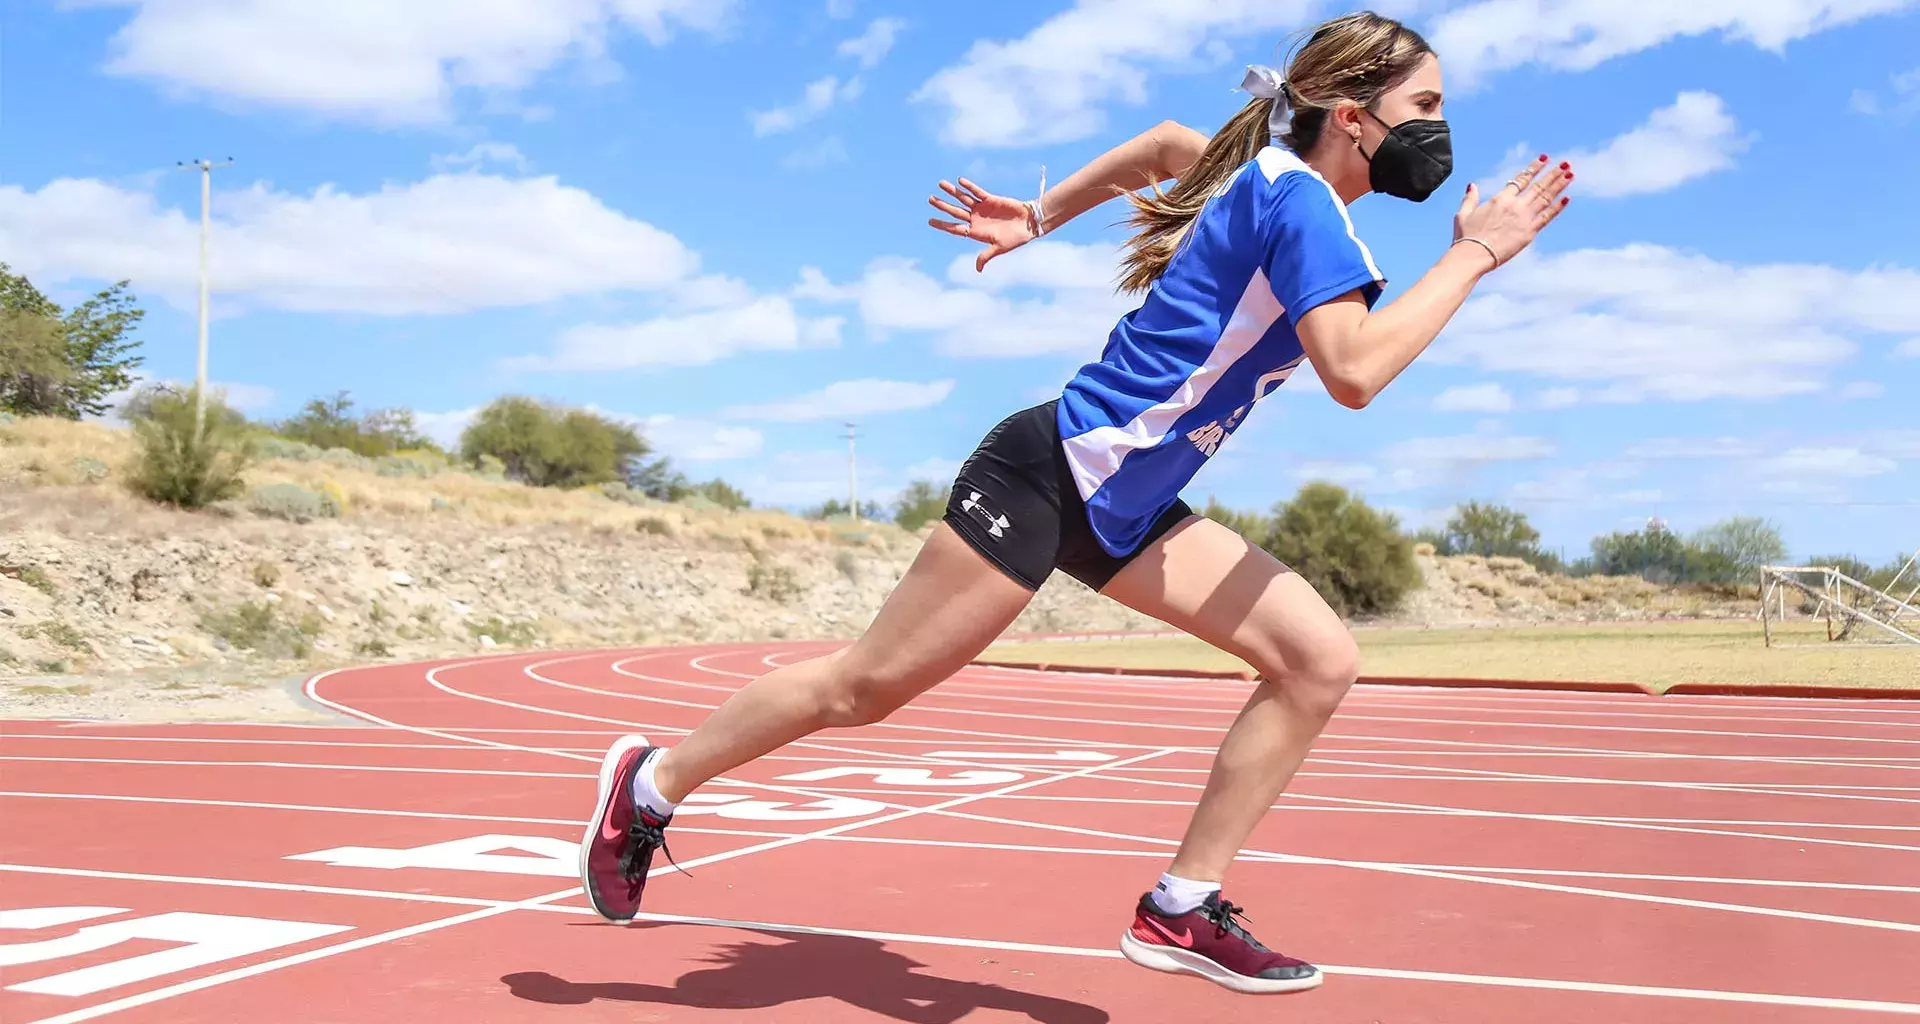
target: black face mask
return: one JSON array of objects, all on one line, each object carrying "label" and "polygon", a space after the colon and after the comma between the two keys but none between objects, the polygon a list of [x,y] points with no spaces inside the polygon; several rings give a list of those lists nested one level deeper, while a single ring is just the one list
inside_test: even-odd
[{"label": "black face mask", "polygon": [[1424,202],[1450,176],[1453,164],[1449,126],[1445,120],[1411,119],[1390,127],[1385,137],[1369,159],[1370,186],[1373,190],[1417,202]]}]

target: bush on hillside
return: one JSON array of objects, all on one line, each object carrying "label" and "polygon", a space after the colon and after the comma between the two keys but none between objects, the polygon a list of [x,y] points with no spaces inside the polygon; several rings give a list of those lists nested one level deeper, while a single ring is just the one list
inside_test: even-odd
[{"label": "bush on hillside", "polygon": [[131,489],[150,500],[192,510],[240,495],[245,489],[243,473],[252,456],[253,439],[245,419],[216,396],[207,396],[203,428],[196,432],[194,391],[182,392],[154,386],[137,393],[123,406],[122,415],[133,426],[138,452],[126,480]]},{"label": "bush on hillside", "polygon": [[564,407],[521,396],[504,396],[485,406],[461,437],[461,460],[482,468],[489,456],[502,463],[506,478],[541,487],[578,487],[626,480],[641,467],[639,460],[651,451],[634,427],[587,410]]},{"label": "bush on hillside", "polygon": [[310,445],[321,450],[342,449],[363,457],[375,459],[409,450],[437,450],[437,446],[416,428],[413,411],[401,408],[376,410],[362,415],[352,414],[354,404],[345,390],[328,399],[316,398],[308,402],[300,413],[276,425],[273,430],[281,438]]},{"label": "bush on hillside", "polygon": [[948,503],[951,487],[944,487],[927,480],[917,480],[910,483],[895,501],[893,518],[896,525],[911,532],[919,530],[929,523],[937,521],[944,516]]},{"label": "bush on hillside", "polygon": [[1411,539],[1402,534],[1396,517],[1374,509],[1341,487],[1323,481],[1305,484],[1292,500],[1276,506],[1269,532],[1259,544],[1310,582],[1335,611],[1343,616],[1391,613],[1421,581]]}]

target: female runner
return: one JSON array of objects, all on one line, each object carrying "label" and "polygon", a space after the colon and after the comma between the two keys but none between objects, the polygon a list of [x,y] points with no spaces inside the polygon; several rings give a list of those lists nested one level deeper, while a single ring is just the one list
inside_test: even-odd
[{"label": "female runner", "polygon": [[1258,822],[1280,795],[1357,675],[1358,649],[1342,622],[1305,580],[1225,526],[1194,514],[1177,493],[1255,407],[1306,359],[1339,403],[1360,410],[1427,347],[1483,276],[1512,258],[1566,207],[1571,168],[1540,157],[1485,201],[1468,185],[1454,219],[1453,241],[1433,267],[1393,302],[1374,310],[1385,280],[1348,218],[1347,204],[1371,191],[1423,202],[1452,172],[1438,60],[1421,35],[1388,18],[1361,12],[1321,24],[1281,74],[1251,67],[1242,86],[1255,97],[1211,139],[1169,121],[1111,150],[1029,203],[993,195],[964,180],[930,202],[953,219],[934,226],[984,244],[977,267],[1118,194],[1129,193],[1139,230],[1126,247],[1124,286],[1146,296],[1112,331],[1102,357],[1079,371],[1057,399],[1012,415],[993,429],[959,471],[946,514],[864,635],[845,650],[775,670],[742,688],[671,749],[628,735],[609,749],[580,856],[583,883],[597,911],[616,922],[632,919],[677,803],[710,779],[819,730],[874,724],[965,665],[1008,627],[1054,570],[1233,654],[1260,670],[1258,685],[1225,735],[1177,853],[1155,886],[1137,900],[1120,946],[1130,961],[1162,971],[1193,973],[1239,992],[1282,992],[1318,986],[1319,970],[1256,942],[1221,893],[1222,878]]}]

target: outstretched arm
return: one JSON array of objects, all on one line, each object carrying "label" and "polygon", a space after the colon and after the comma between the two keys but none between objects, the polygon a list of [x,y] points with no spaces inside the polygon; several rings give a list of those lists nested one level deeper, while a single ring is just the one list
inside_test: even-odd
[{"label": "outstretched arm", "polygon": [[929,219],[930,226],[987,245],[975,262],[979,271],[993,258],[1015,248],[1122,193],[1180,177],[1196,162],[1210,140],[1197,131],[1172,121],[1165,121],[1104,153],[1046,191],[1031,203],[991,193],[962,177],[957,186],[943,180],[938,185],[958,204],[934,195],[928,202],[955,220]]},{"label": "outstretched arm", "polygon": [[1354,410],[1365,406],[1423,352],[1468,297],[1481,278],[1519,253],[1568,205],[1562,194],[1574,175],[1565,162],[1548,171],[1544,157],[1516,176],[1513,186],[1500,189],[1486,203],[1479,203],[1477,186],[1470,185],[1455,218],[1454,243],[1438,262],[1401,296],[1380,309],[1370,311],[1357,291],[1309,310],[1295,325],[1304,349],[1333,399]]}]

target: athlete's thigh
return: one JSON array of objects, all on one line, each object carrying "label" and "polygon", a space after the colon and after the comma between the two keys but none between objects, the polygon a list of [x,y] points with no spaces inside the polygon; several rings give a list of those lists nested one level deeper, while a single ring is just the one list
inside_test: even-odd
[{"label": "athlete's thigh", "polygon": [[971,661],[1006,629],[1031,601],[1034,592],[1002,571],[970,545],[945,521],[938,524],[863,636],[842,655],[842,668],[862,682],[910,697],[947,678]]},{"label": "athlete's thigh", "polygon": [[1115,575],[1100,593],[1191,634],[1248,662],[1265,675],[1324,670],[1337,676],[1333,662],[1351,663],[1355,656],[1353,640],[1345,625],[1310,584],[1273,556],[1218,522],[1195,515],[1151,543]]}]

